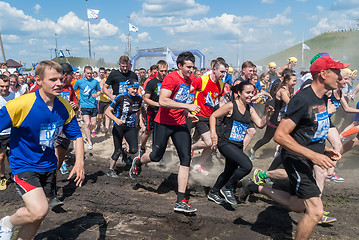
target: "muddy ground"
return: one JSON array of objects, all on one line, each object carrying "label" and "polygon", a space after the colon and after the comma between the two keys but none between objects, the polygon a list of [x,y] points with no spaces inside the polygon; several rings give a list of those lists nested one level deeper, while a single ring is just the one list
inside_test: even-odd
[{"label": "muddy ground", "polygon": [[[120,178],[114,179],[107,176],[108,159],[111,155],[113,150],[112,137],[105,139],[104,134],[100,134],[94,139],[95,145],[92,151],[86,150],[86,179],[82,188],[76,188],[74,184],[66,180],[66,175],[59,174],[58,184],[59,188],[58,195],[65,202],[62,207],[50,212],[41,226],[35,239],[149,239],[176,240],[190,239],[292,239],[302,214],[292,213],[277,205],[270,200],[260,195],[251,196],[246,203],[233,206],[227,205],[221,206],[207,200],[207,193],[224,166],[223,160],[218,152],[219,161],[209,161],[205,167],[211,172],[207,177],[191,172],[190,181],[191,204],[198,209],[196,216],[187,216],[173,212],[173,208],[176,198],[178,158],[172,146],[168,146],[165,157],[166,165],[162,167],[155,163],[144,166],[141,176],[134,181],[130,179],[127,167],[119,161],[117,169]],[[358,239],[359,229],[359,196],[358,175],[359,171],[358,150],[353,150],[343,156],[337,170],[337,174],[345,178],[345,183],[327,182],[323,198],[325,209],[339,220],[335,223],[324,226],[317,226],[311,239]],[[17,194],[12,183],[6,191],[0,192],[0,217],[11,214],[24,204]],[[254,168],[266,169],[272,161],[275,145],[272,141],[257,152],[258,160],[254,161]],[[258,134],[250,146],[263,134],[264,130],[258,130]],[[195,152],[193,161],[195,162],[200,152]],[[73,158],[72,152],[68,161],[71,165]]]}]

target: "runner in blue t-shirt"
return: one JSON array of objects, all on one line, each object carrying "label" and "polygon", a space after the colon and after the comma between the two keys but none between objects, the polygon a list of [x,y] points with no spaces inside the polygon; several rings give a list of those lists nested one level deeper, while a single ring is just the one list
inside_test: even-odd
[{"label": "runner in blue t-shirt", "polygon": [[91,66],[85,66],[84,71],[84,78],[80,79],[76,82],[74,86],[74,90],[78,90],[79,88],[80,100],[81,114],[83,117],[85,123],[84,128],[85,137],[87,138],[88,145],[88,149],[92,151],[93,147],[91,136],[91,132],[95,129],[96,125],[96,119],[98,112],[97,103],[96,99],[100,94],[101,87],[98,81],[92,77],[93,71]]},{"label": "runner in blue t-shirt", "polygon": [[0,221],[0,239],[10,240],[14,226],[21,226],[17,236],[20,239],[32,239],[46,215],[49,209],[48,200],[54,195],[56,186],[56,175],[57,159],[54,152],[53,142],[62,130],[69,139],[74,141],[75,147],[76,161],[68,179],[76,175],[75,181],[77,186],[81,186],[84,179],[84,159],[82,135],[75,114],[68,101],[59,96],[63,87],[62,68],[59,64],[51,61],[43,61],[38,64],[35,71],[35,78],[40,90],[36,92],[24,95],[7,103],[4,107],[0,109],[0,131],[11,126],[9,163],[17,189],[23,199],[25,206],[17,210],[13,215],[4,217]]}]

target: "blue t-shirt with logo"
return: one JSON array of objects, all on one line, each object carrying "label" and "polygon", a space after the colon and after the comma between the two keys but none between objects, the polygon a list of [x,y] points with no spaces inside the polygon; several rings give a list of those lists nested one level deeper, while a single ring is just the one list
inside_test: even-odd
[{"label": "blue t-shirt with logo", "polygon": [[96,98],[91,95],[98,93],[96,92],[101,90],[101,88],[99,82],[95,79],[91,78],[89,81],[84,78],[77,80],[74,86],[74,90],[78,90],[79,88],[80,100],[80,104],[81,108],[97,108],[97,103]]}]

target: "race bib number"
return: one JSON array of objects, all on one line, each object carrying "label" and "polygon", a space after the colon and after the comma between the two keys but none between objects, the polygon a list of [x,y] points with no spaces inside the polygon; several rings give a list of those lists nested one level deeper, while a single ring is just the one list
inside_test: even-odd
[{"label": "race bib number", "polygon": [[163,83],[157,83],[157,86],[156,93],[158,97],[160,95],[161,85]]},{"label": "race bib number", "polygon": [[136,125],[136,115],[135,113],[133,114],[129,117],[128,121],[126,121],[126,125],[129,127],[135,127]]},{"label": "race bib number", "polygon": [[88,84],[84,90],[83,95],[85,96],[89,96],[91,91],[91,89],[89,85]]},{"label": "race bib number", "polygon": [[194,103],[195,95],[196,94],[189,94],[189,98],[188,98],[186,103],[189,104],[193,104]]},{"label": "race bib number", "polygon": [[119,94],[117,95],[121,96],[125,95],[127,93],[127,89],[128,81],[124,82],[120,82],[119,85]]},{"label": "race bib number", "polygon": [[[45,147],[53,148],[53,143],[60,133],[62,131],[64,122],[54,122],[56,123],[41,124],[40,129],[40,140],[39,144]],[[45,149],[47,148],[42,148]]]},{"label": "race bib number", "polygon": [[186,103],[189,97],[190,87],[191,86],[181,83],[177,93],[174,99],[175,101],[183,103]]},{"label": "race bib number", "polygon": [[204,105],[205,105],[211,108],[214,108],[215,104],[209,92],[208,91],[206,98]]},{"label": "race bib number", "polygon": [[233,123],[231,131],[229,138],[229,140],[235,141],[238,142],[242,142],[246,134],[249,124],[242,123],[235,121],[233,121]]},{"label": "race bib number", "polygon": [[61,97],[68,101],[70,101],[70,92],[68,91],[64,91],[66,92],[61,92],[60,95]]},{"label": "race bib number", "polygon": [[317,128],[317,129],[313,137],[312,142],[323,140],[324,140],[328,137],[327,136],[330,126],[329,116],[327,111],[324,112],[316,114]]}]

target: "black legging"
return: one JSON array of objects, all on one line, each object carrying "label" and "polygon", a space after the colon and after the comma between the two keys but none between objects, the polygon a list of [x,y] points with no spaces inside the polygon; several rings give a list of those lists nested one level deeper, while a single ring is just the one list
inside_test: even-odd
[{"label": "black legging", "polygon": [[268,125],[267,124],[265,133],[262,139],[261,139],[257,141],[253,148],[253,151],[255,151],[259,149],[261,147],[269,142],[274,136],[276,129],[277,128],[272,127]]},{"label": "black legging", "polygon": [[112,131],[114,143],[115,150],[112,156],[113,161],[117,161],[122,151],[122,144],[123,138],[124,136],[126,140],[129,145],[129,149],[128,153],[132,154],[136,154],[138,151],[138,139],[136,127],[132,127],[120,126],[116,124],[115,123]]},{"label": "black legging", "polygon": [[247,155],[243,153],[243,149],[238,147],[231,143],[227,143],[219,147],[219,152],[224,156],[226,161],[224,170],[219,176],[213,188],[214,191],[218,191],[224,186],[229,189],[235,189],[237,182],[247,175],[251,172],[253,166],[251,161]]}]

